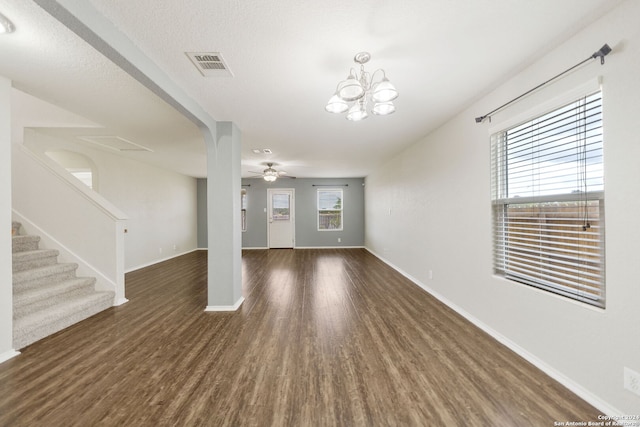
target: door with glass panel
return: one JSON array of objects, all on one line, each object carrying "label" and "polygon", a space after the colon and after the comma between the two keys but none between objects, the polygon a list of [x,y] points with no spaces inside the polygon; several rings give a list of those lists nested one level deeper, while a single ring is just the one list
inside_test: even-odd
[{"label": "door with glass panel", "polygon": [[295,244],[295,220],[294,197],[294,189],[268,189],[268,219],[268,248],[293,248]]}]

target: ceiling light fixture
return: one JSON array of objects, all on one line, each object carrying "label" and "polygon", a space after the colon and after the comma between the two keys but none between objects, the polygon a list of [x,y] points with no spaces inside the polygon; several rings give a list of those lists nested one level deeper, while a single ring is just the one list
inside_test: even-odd
[{"label": "ceiling light fixture", "polygon": [[[346,80],[340,82],[337,86],[335,94],[329,100],[325,108],[328,113],[347,113],[346,119],[354,121],[362,120],[368,117],[367,108],[367,102],[373,102],[372,113],[378,115],[387,115],[396,111],[392,101],[398,97],[398,92],[387,78],[384,70],[379,69],[370,74],[364,70],[364,64],[370,60],[371,56],[368,52],[360,52],[354,56],[354,62],[360,64],[360,76],[352,67]],[[382,73],[382,78],[375,82],[375,78],[377,73]]]},{"label": "ceiling light fixture", "polygon": [[7,33],[12,33],[15,29],[15,27],[11,21],[7,18],[4,15],[0,14],[0,34]]},{"label": "ceiling light fixture", "polygon": [[263,171],[263,179],[266,181],[271,182],[275,181],[278,177],[278,172],[270,166],[272,165],[270,164],[269,163],[269,167]]}]

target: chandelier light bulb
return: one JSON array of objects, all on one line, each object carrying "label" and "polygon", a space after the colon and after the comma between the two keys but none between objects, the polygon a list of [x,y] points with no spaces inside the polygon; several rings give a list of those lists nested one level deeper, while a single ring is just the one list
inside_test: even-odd
[{"label": "chandelier light bulb", "polygon": [[348,102],[357,100],[365,95],[365,90],[360,82],[356,78],[352,73],[347,79],[343,81],[338,85],[337,92],[338,96],[343,100]]},{"label": "chandelier light bulb", "polygon": [[366,119],[368,116],[364,103],[365,102],[358,102],[351,107],[348,112],[346,118],[352,121],[358,121]]},{"label": "chandelier light bulb", "polygon": [[377,115],[387,115],[391,114],[395,111],[395,107],[393,103],[391,102],[378,102],[380,103],[375,103],[372,112]]},{"label": "chandelier light bulb", "polygon": [[349,109],[349,105],[335,93],[330,99],[325,107],[325,111],[332,113],[344,113]]},{"label": "chandelier light bulb", "polygon": [[375,84],[373,88],[372,95],[373,100],[377,102],[388,102],[393,100],[398,97],[398,92],[388,79],[384,76],[383,80]]}]

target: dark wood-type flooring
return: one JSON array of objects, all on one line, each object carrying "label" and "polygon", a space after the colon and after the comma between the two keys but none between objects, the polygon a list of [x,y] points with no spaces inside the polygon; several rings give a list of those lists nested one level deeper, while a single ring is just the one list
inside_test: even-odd
[{"label": "dark wood-type flooring", "polygon": [[446,307],[366,251],[361,249],[329,250],[259,250],[243,252],[244,303],[236,313],[206,313],[206,252],[194,252],[126,275],[127,304],[110,309],[24,349],[21,355],[0,365],[0,426],[410,426],[553,426],[555,421],[597,420],[598,411]]}]

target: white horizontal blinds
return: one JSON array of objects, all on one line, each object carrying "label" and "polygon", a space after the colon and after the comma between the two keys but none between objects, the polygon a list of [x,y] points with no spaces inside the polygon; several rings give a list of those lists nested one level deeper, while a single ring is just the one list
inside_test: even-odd
[{"label": "white horizontal blinds", "polygon": [[588,201],[589,219],[591,227],[584,231],[582,202],[530,204],[508,204],[496,206],[496,214],[502,224],[500,232],[495,241],[495,270],[509,278],[601,305],[603,297],[603,273],[601,212],[600,200]]},{"label": "white horizontal blinds", "polygon": [[508,198],[553,194],[573,193],[585,190],[582,182],[578,182],[582,177],[585,167],[588,175],[588,191],[603,190],[602,161],[602,108],[600,92],[521,125],[506,132],[507,146],[506,158],[508,171]]},{"label": "white horizontal blinds", "polygon": [[599,306],[604,306],[604,202],[602,112],[601,94],[598,92],[545,115],[492,136],[492,187],[494,222],[494,271],[508,278]]}]

